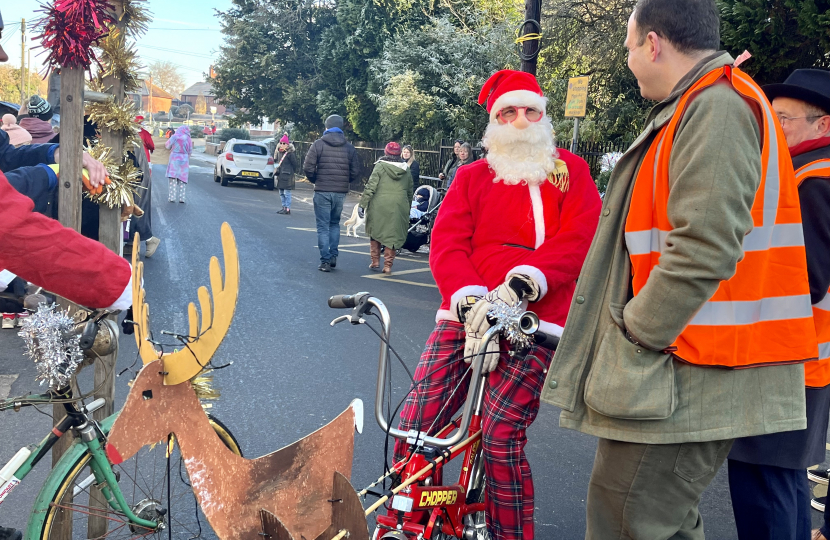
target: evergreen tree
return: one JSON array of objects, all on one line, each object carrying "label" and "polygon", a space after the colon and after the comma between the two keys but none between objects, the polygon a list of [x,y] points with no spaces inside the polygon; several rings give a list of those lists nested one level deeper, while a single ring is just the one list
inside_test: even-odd
[{"label": "evergreen tree", "polygon": [[754,56],[742,66],[760,84],[782,82],[794,70],[800,68],[830,68],[830,0],[718,0],[722,21],[722,41],[726,50],[735,56],[746,49]]}]

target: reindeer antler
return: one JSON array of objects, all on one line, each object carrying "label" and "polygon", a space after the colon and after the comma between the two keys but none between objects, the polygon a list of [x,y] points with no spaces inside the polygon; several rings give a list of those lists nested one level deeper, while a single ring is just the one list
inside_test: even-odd
[{"label": "reindeer antler", "polygon": [[[212,257],[210,261],[210,280],[213,302],[207,288],[203,286],[198,289],[199,309],[201,313],[201,328],[195,304],[191,302],[188,307],[190,343],[182,349],[171,353],[161,354],[148,339],[149,329],[149,307],[145,301],[145,292],[142,286],[143,270],[143,263],[137,261],[137,249],[133,250],[132,262],[134,270],[132,287],[133,293],[133,315],[137,325],[135,332],[137,344],[142,360],[145,365],[161,357],[165,374],[164,385],[176,385],[188,380],[198,374],[206,366],[226,335],[233,317],[238,297],[239,283],[239,265],[237,248],[232,230],[228,223],[222,223],[221,232],[224,257],[225,276],[224,285],[218,258]],[[134,246],[139,246],[139,237],[136,233]]]}]

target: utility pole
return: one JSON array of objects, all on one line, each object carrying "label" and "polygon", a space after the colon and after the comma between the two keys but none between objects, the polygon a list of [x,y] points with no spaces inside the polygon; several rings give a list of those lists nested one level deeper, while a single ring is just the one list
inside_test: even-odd
[{"label": "utility pole", "polygon": [[25,18],[21,18],[21,57],[20,80],[20,96],[21,108],[26,107],[25,90],[25,74],[24,70],[25,66],[25,50],[26,28]]},{"label": "utility pole", "polygon": [[26,78],[27,84],[26,83],[27,90],[27,94],[29,97],[32,95],[31,86],[31,73],[30,75],[31,69],[31,48],[29,48],[28,51],[27,69],[26,72],[27,80]]},{"label": "utility pole", "polygon": [[153,123],[154,119],[153,115],[152,100],[152,86],[153,88],[152,79],[152,74],[150,74],[149,77],[148,91],[149,95],[148,102],[148,107],[150,116],[151,124]]},{"label": "utility pole", "polygon": [[541,14],[542,0],[526,0],[525,5],[525,20],[521,27],[521,35],[519,39],[521,46],[520,56],[521,62],[521,71],[527,72],[536,75],[537,59],[541,45]]}]

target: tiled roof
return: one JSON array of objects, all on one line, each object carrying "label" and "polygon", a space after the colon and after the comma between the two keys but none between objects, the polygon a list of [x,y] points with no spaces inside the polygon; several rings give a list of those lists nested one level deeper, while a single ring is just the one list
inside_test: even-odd
[{"label": "tiled roof", "polygon": [[200,82],[193,85],[181,92],[182,96],[188,95],[197,96],[201,93],[205,96],[213,96],[215,95],[212,90],[212,84],[209,82]]},{"label": "tiled roof", "polygon": [[[153,97],[165,98],[170,99],[175,99],[174,96],[155,85],[152,85],[152,93]],[[150,84],[147,80],[142,80],[140,88],[137,92],[130,92],[133,94],[138,94],[141,96],[148,96],[149,94],[148,88]]]}]

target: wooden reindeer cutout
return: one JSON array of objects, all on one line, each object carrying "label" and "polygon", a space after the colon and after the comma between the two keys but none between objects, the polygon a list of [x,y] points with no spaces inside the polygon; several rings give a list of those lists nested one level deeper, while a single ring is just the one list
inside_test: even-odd
[{"label": "wooden reindeer cutout", "polygon": [[195,305],[189,305],[191,338],[197,336],[187,348],[162,356],[147,338],[149,334],[149,312],[141,282],[143,266],[133,257],[134,274],[133,291],[137,342],[145,364],[133,383],[125,405],[111,429],[106,446],[107,456],[115,465],[131,458],[144,446],[167,440],[170,434],[175,435],[196,497],[212,528],[221,540],[252,540],[273,536],[264,530],[265,522],[279,524],[281,536],[273,534],[274,540],[329,539],[345,529],[352,539],[369,540],[366,522],[360,502],[349,483],[353,455],[355,426],[362,426],[362,402],[357,400],[334,420],[302,439],[273,453],[251,460],[236,455],[217,437],[190,382],[207,364],[229,328],[238,294],[239,277],[238,256],[232,231],[226,222],[222,230],[226,274],[224,284],[217,259],[211,258],[210,274],[213,304],[206,288],[199,288],[201,327],[199,335]]},{"label": "wooden reindeer cutout", "polygon": [[[137,322],[134,333],[141,358],[145,365],[158,359],[162,359],[165,375],[164,384],[176,385],[189,380],[202,371],[218,348],[228,331],[235,311],[239,288],[239,258],[234,236],[229,223],[222,223],[221,232],[226,274],[224,284],[218,258],[212,257],[210,261],[210,281],[213,303],[206,287],[200,287],[197,292],[200,306],[201,318],[201,328],[195,305],[191,302],[188,307],[190,344],[178,351],[162,354],[149,340],[149,306],[146,302],[143,286],[143,262],[137,262],[137,249],[133,250],[132,258],[133,272],[132,290],[133,304],[133,319]],[[134,245],[139,246],[139,236],[136,232]]]}]

